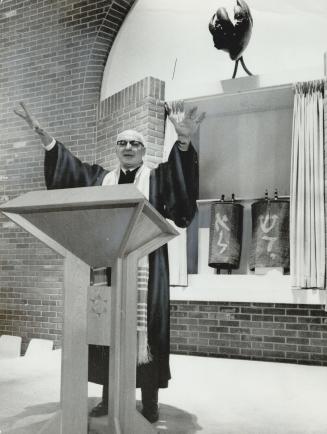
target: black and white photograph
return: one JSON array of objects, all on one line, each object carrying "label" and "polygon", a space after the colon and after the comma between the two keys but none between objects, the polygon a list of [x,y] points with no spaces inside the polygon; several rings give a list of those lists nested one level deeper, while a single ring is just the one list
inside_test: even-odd
[{"label": "black and white photograph", "polygon": [[327,387],[327,291],[326,273],[327,189],[327,4],[325,0],[0,0],[0,434],[327,434],[324,393]]}]

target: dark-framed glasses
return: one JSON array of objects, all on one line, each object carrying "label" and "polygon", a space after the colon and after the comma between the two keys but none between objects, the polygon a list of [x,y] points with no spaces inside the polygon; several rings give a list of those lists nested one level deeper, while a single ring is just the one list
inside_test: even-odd
[{"label": "dark-framed glasses", "polygon": [[142,142],[135,140],[121,140],[117,141],[117,146],[121,147],[122,148],[126,147],[129,142],[131,146],[131,147],[135,149],[137,149],[144,146]]}]

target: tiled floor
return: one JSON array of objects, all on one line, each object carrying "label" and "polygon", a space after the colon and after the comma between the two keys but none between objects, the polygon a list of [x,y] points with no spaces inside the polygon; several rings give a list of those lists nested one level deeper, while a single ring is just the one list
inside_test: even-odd
[{"label": "tiled floor", "polygon": [[[155,426],[158,432],[169,434],[327,434],[326,406],[327,368],[273,363],[181,356],[172,355],[171,360],[172,379],[169,388],[160,391],[160,420]],[[56,351],[47,361],[19,359],[12,361],[0,361],[0,434],[36,434],[48,418],[58,409],[59,402],[60,352]],[[92,433],[104,433],[105,419],[96,420],[92,419],[90,426]],[[96,402],[101,391],[100,386],[89,384],[90,407]]]}]

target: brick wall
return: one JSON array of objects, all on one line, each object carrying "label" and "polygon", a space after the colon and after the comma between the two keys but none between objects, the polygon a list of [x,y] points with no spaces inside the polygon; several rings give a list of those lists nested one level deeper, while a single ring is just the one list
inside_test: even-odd
[{"label": "brick wall", "polygon": [[[6,0],[0,3],[0,124],[0,198],[1,202],[30,190],[43,189],[43,151],[37,138],[13,113],[13,108],[22,100],[28,104],[46,130],[67,145],[79,158],[91,162],[96,159],[95,139],[96,135],[96,112],[103,71],[107,56],[118,30],[134,0],[77,1],[73,0]],[[60,344],[62,313],[62,260],[40,243],[1,216],[0,221],[0,334],[17,334],[23,336],[23,349],[33,336],[53,339],[56,345]]]},{"label": "brick wall", "polygon": [[173,301],[171,305],[171,349],[173,353],[216,357],[237,358],[327,366],[327,313],[322,305],[286,304],[257,303],[221,302]]}]

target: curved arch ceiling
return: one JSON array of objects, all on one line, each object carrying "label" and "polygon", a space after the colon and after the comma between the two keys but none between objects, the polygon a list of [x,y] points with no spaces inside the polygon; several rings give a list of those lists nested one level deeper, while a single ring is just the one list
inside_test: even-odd
[{"label": "curved arch ceiling", "polygon": [[[216,50],[213,45],[211,36],[208,30],[208,22],[217,8],[223,6],[227,8],[230,18],[233,14],[234,0],[138,0],[126,18],[116,38],[107,61],[102,84],[101,99],[104,99],[131,84],[147,76],[152,76],[166,81],[166,99],[175,99],[193,97],[217,92],[217,81],[231,78],[234,65],[226,53]],[[296,71],[303,70],[308,71],[308,78],[320,78],[323,74],[323,56],[327,49],[327,0],[247,0],[252,12],[254,23],[252,38],[244,54],[245,63],[254,74],[282,74],[288,71],[294,71],[294,80],[297,80]],[[243,70],[239,67],[238,77],[244,75]]]}]

